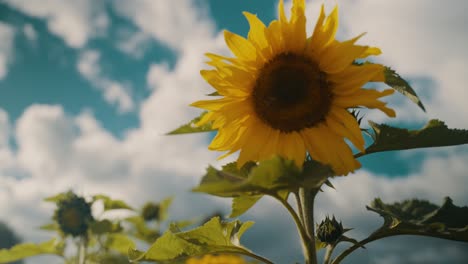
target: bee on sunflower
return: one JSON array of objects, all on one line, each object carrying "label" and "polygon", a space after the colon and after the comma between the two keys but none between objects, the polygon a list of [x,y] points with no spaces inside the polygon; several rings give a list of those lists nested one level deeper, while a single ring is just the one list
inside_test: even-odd
[{"label": "bee on sunflower", "polygon": [[214,69],[200,71],[203,78],[215,88],[221,99],[196,101],[191,105],[208,111],[196,125],[200,126],[212,121],[212,127],[219,131],[209,146],[210,150],[227,151],[221,158],[240,150],[237,162],[239,167],[249,161],[260,161],[278,155],[295,161],[296,165],[302,166],[307,155],[322,163],[330,165],[337,175],[345,175],[359,168],[360,164],[354,157],[351,149],[345,141],[346,138],[359,150],[363,153],[365,143],[358,123],[348,109],[363,107],[380,110],[391,117],[395,117],[395,112],[378,99],[393,93],[393,88],[379,91],[362,87],[369,82],[385,82],[384,66],[379,64],[365,63],[358,65],[354,62],[382,53],[379,48],[355,44],[362,35],[345,41],[339,41],[335,39],[338,26],[338,11],[337,7],[326,17],[323,5],[314,30],[311,36],[306,35],[305,0],[293,0],[290,20],[285,15],[284,4],[282,0],[279,3],[279,19],[273,21],[267,26],[252,13],[243,12],[251,27],[247,39],[225,30],[224,35],[227,45],[234,55],[233,58],[208,53],[209,63]]}]

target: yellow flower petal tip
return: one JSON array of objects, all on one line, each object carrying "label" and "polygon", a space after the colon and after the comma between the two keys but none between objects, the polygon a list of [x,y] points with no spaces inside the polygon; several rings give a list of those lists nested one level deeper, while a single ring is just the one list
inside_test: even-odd
[{"label": "yellow flower petal tip", "polygon": [[354,65],[356,60],[381,53],[379,48],[354,44],[360,36],[346,41],[337,41],[335,37],[338,27],[338,6],[327,17],[323,5],[311,37],[306,35],[305,0],[294,0],[290,19],[286,17],[283,0],[279,2],[278,9],[279,18],[266,26],[254,14],[243,12],[249,23],[250,30],[247,38],[224,30],[225,41],[234,56],[230,58],[208,53],[210,60],[207,64],[216,68],[200,72],[206,81],[218,91],[222,98],[196,102],[191,105],[210,111],[209,120],[216,124],[218,132],[209,149],[228,152],[221,157],[240,151],[238,165],[242,166],[246,161],[262,161],[276,154],[295,161],[301,167],[308,153],[315,160],[331,166],[337,175],[345,175],[359,168],[360,164],[354,157],[350,147],[345,140],[347,139],[360,150],[364,150],[364,140],[357,120],[350,114],[351,110],[359,107],[376,108],[393,117],[396,112],[379,99],[395,92],[391,90],[378,91],[362,87],[369,82],[383,82],[383,66],[376,64]]}]

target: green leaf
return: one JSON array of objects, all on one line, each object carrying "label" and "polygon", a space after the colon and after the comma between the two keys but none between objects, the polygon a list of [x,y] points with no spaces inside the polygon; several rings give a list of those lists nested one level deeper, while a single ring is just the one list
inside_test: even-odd
[{"label": "green leaf", "polygon": [[107,219],[103,219],[105,220],[94,221],[90,223],[90,228],[93,233],[98,235],[102,234],[118,232],[122,231],[122,228],[119,223],[113,223]]},{"label": "green leaf", "polygon": [[212,167],[209,167],[199,186],[192,190],[196,192],[202,192],[223,197],[231,197],[259,195],[273,195],[277,196],[279,193],[284,191],[295,192],[301,187],[314,188],[319,188],[326,180],[331,175],[328,167],[313,161],[307,161],[304,165],[302,172],[291,160],[286,160],[278,156],[268,160],[262,161],[256,166],[248,165],[252,168],[246,173],[242,173],[236,174],[225,168],[218,170]]},{"label": "green leaf", "polygon": [[67,198],[69,194],[69,192],[64,192],[62,193],[56,194],[56,195],[45,198],[44,201],[48,202],[52,202],[56,203]]},{"label": "green leaf", "polygon": [[59,223],[54,222],[52,223],[46,224],[39,227],[39,229],[43,230],[52,231],[56,231],[60,230],[60,228],[58,224]]},{"label": "green leaf", "polygon": [[286,201],[288,196],[292,192],[298,192],[299,188],[304,187],[311,189],[319,187],[326,182],[327,178],[333,176],[332,170],[327,166],[311,160],[305,162],[302,170],[297,167],[293,161],[276,156],[269,160],[262,161],[258,164],[251,162],[245,164],[242,168],[238,169],[236,163],[231,163],[223,166],[222,170],[218,170],[210,166],[198,187],[193,189],[194,192],[202,192],[221,197],[233,197],[232,212],[230,217],[236,217],[244,213],[249,209],[264,195],[269,195]]},{"label": "green leaf", "polygon": [[135,248],[135,244],[134,241],[127,236],[123,234],[115,233],[117,234],[109,234],[105,243],[105,246],[110,249],[114,250],[122,254],[126,255],[128,252],[130,248]]},{"label": "green leaf", "polygon": [[232,211],[229,217],[230,218],[234,218],[239,216],[243,214],[253,206],[259,200],[264,196],[262,195],[255,195],[251,196],[244,196],[234,197],[232,203]]},{"label": "green leaf", "polygon": [[405,80],[397,73],[389,67],[385,67],[384,76],[385,74],[385,83],[405,96],[415,103],[425,112],[425,108],[422,103],[420,99],[417,95],[413,88],[409,85],[409,83]]},{"label": "green leaf", "polygon": [[144,241],[150,243],[154,242],[160,235],[159,231],[155,229],[148,227],[148,226],[145,221],[141,216],[134,216],[132,217],[126,218],[125,221],[128,222],[133,225],[134,229],[130,231],[130,234],[135,237]]},{"label": "green leaf", "polygon": [[384,151],[399,150],[434,147],[468,144],[468,130],[456,129],[449,129],[444,122],[437,120],[430,120],[425,127],[419,130],[411,130],[393,127],[383,124],[379,124],[369,121],[370,124],[374,132],[374,143],[366,149],[366,154]]},{"label": "green leaf", "polygon": [[200,121],[203,116],[209,112],[204,111],[200,115],[189,122],[170,132],[166,134],[169,135],[173,135],[191,133],[208,132],[216,130],[212,128],[212,122],[208,122],[207,124],[200,126],[196,126],[195,124]]},{"label": "green leaf", "polygon": [[128,204],[121,200],[116,200],[112,199],[106,195],[101,194],[93,196],[93,201],[102,200],[104,204],[104,210],[124,209],[130,210],[134,210],[133,208],[128,205]]},{"label": "green leaf", "polygon": [[249,222],[241,223],[240,221],[226,222],[220,221],[219,217],[215,217],[200,227],[184,232],[175,232],[167,231],[145,252],[134,250],[129,250],[129,257],[131,261],[142,261],[146,260],[153,261],[171,261],[192,256],[198,256],[206,254],[224,253],[239,254],[251,253],[249,250],[241,246],[239,240],[242,235],[254,222]]},{"label": "green leaf", "polygon": [[38,255],[49,254],[61,256],[63,255],[64,245],[62,242],[57,242],[56,239],[52,239],[52,240],[38,244],[28,243],[19,244],[15,246],[10,249],[0,249],[0,263],[7,263],[26,258]]},{"label": "green leaf", "polygon": [[468,242],[468,207],[459,207],[454,205],[451,199],[447,197],[442,206],[439,207],[426,201],[416,200],[407,200],[400,203],[386,204],[379,199],[375,199],[371,205],[366,208],[369,210],[378,213],[384,218],[384,225],[371,235],[375,237],[384,237],[398,235],[415,235],[428,236],[460,241]]}]

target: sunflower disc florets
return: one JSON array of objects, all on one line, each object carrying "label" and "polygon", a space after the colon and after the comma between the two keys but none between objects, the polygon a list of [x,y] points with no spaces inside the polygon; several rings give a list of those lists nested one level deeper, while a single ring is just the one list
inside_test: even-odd
[{"label": "sunflower disc florets", "polygon": [[90,203],[86,202],[84,198],[78,196],[72,192],[68,192],[61,200],[57,202],[57,208],[54,217],[59,225],[62,232],[67,235],[72,235],[73,237],[86,235],[89,225],[94,219],[91,213],[91,207]]}]

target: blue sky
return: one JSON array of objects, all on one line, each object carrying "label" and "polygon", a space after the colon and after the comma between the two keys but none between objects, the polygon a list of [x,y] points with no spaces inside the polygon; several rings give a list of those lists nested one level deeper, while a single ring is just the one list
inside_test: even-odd
[{"label": "blue sky", "polygon": [[[257,14],[266,23],[276,18],[276,1],[224,1],[210,0],[139,1],[120,0],[112,1],[0,0],[0,147],[0,212],[16,230],[28,225],[20,233],[24,238],[38,241],[48,236],[34,229],[51,214],[51,207],[37,203],[42,197],[74,187],[81,194],[106,193],[139,205],[149,199],[160,199],[181,191],[173,210],[174,217],[185,217],[191,214],[210,213],[215,208],[229,210],[229,201],[187,193],[198,181],[208,163],[218,165],[229,161],[216,162],[217,154],[206,150],[211,135],[167,137],[164,133],[195,116],[198,112],[186,105],[210,91],[197,72],[204,67],[203,52],[230,54],[223,43],[222,30],[226,29],[242,35],[248,33],[248,25],[241,12],[246,11]],[[378,60],[396,69],[411,82],[428,109],[427,114],[421,111],[409,101],[398,95],[389,99],[389,104],[397,110],[397,118],[393,121],[376,112],[366,114],[365,119],[417,128],[430,118],[441,118],[451,127],[468,128],[467,83],[468,52],[465,48],[468,41],[468,35],[465,28],[468,18],[463,12],[468,6],[464,0],[438,1],[389,1],[356,0],[352,1],[324,1],[329,11],[335,2],[340,5],[340,40],[367,32],[361,43],[380,46],[384,53]],[[364,205],[377,195],[390,201],[417,196],[439,203],[445,195],[453,195],[455,203],[467,204],[468,152],[464,146],[458,147],[377,154],[362,158],[363,169],[354,175],[336,181],[337,191],[327,191],[318,199],[318,215],[335,213],[350,227],[357,227],[356,236],[361,237],[367,232],[370,214],[364,211]],[[285,247],[296,239],[295,231],[285,213],[270,200],[258,204],[246,217],[257,222],[247,239],[247,243],[280,263],[300,261],[300,250],[298,244],[290,250]],[[400,259],[426,259],[430,263],[462,263],[468,256],[462,253],[460,244],[433,240],[409,240],[405,238],[381,243],[355,255],[356,263],[397,263]],[[321,1],[308,1],[308,32],[312,30]],[[278,246],[258,242],[257,234],[268,236],[267,241],[284,238]],[[443,252],[435,257],[431,252],[436,248]],[[410,252],[411,247],[417,247],[418,256]],[[282,232],[269,233],[274,229]]]}]

